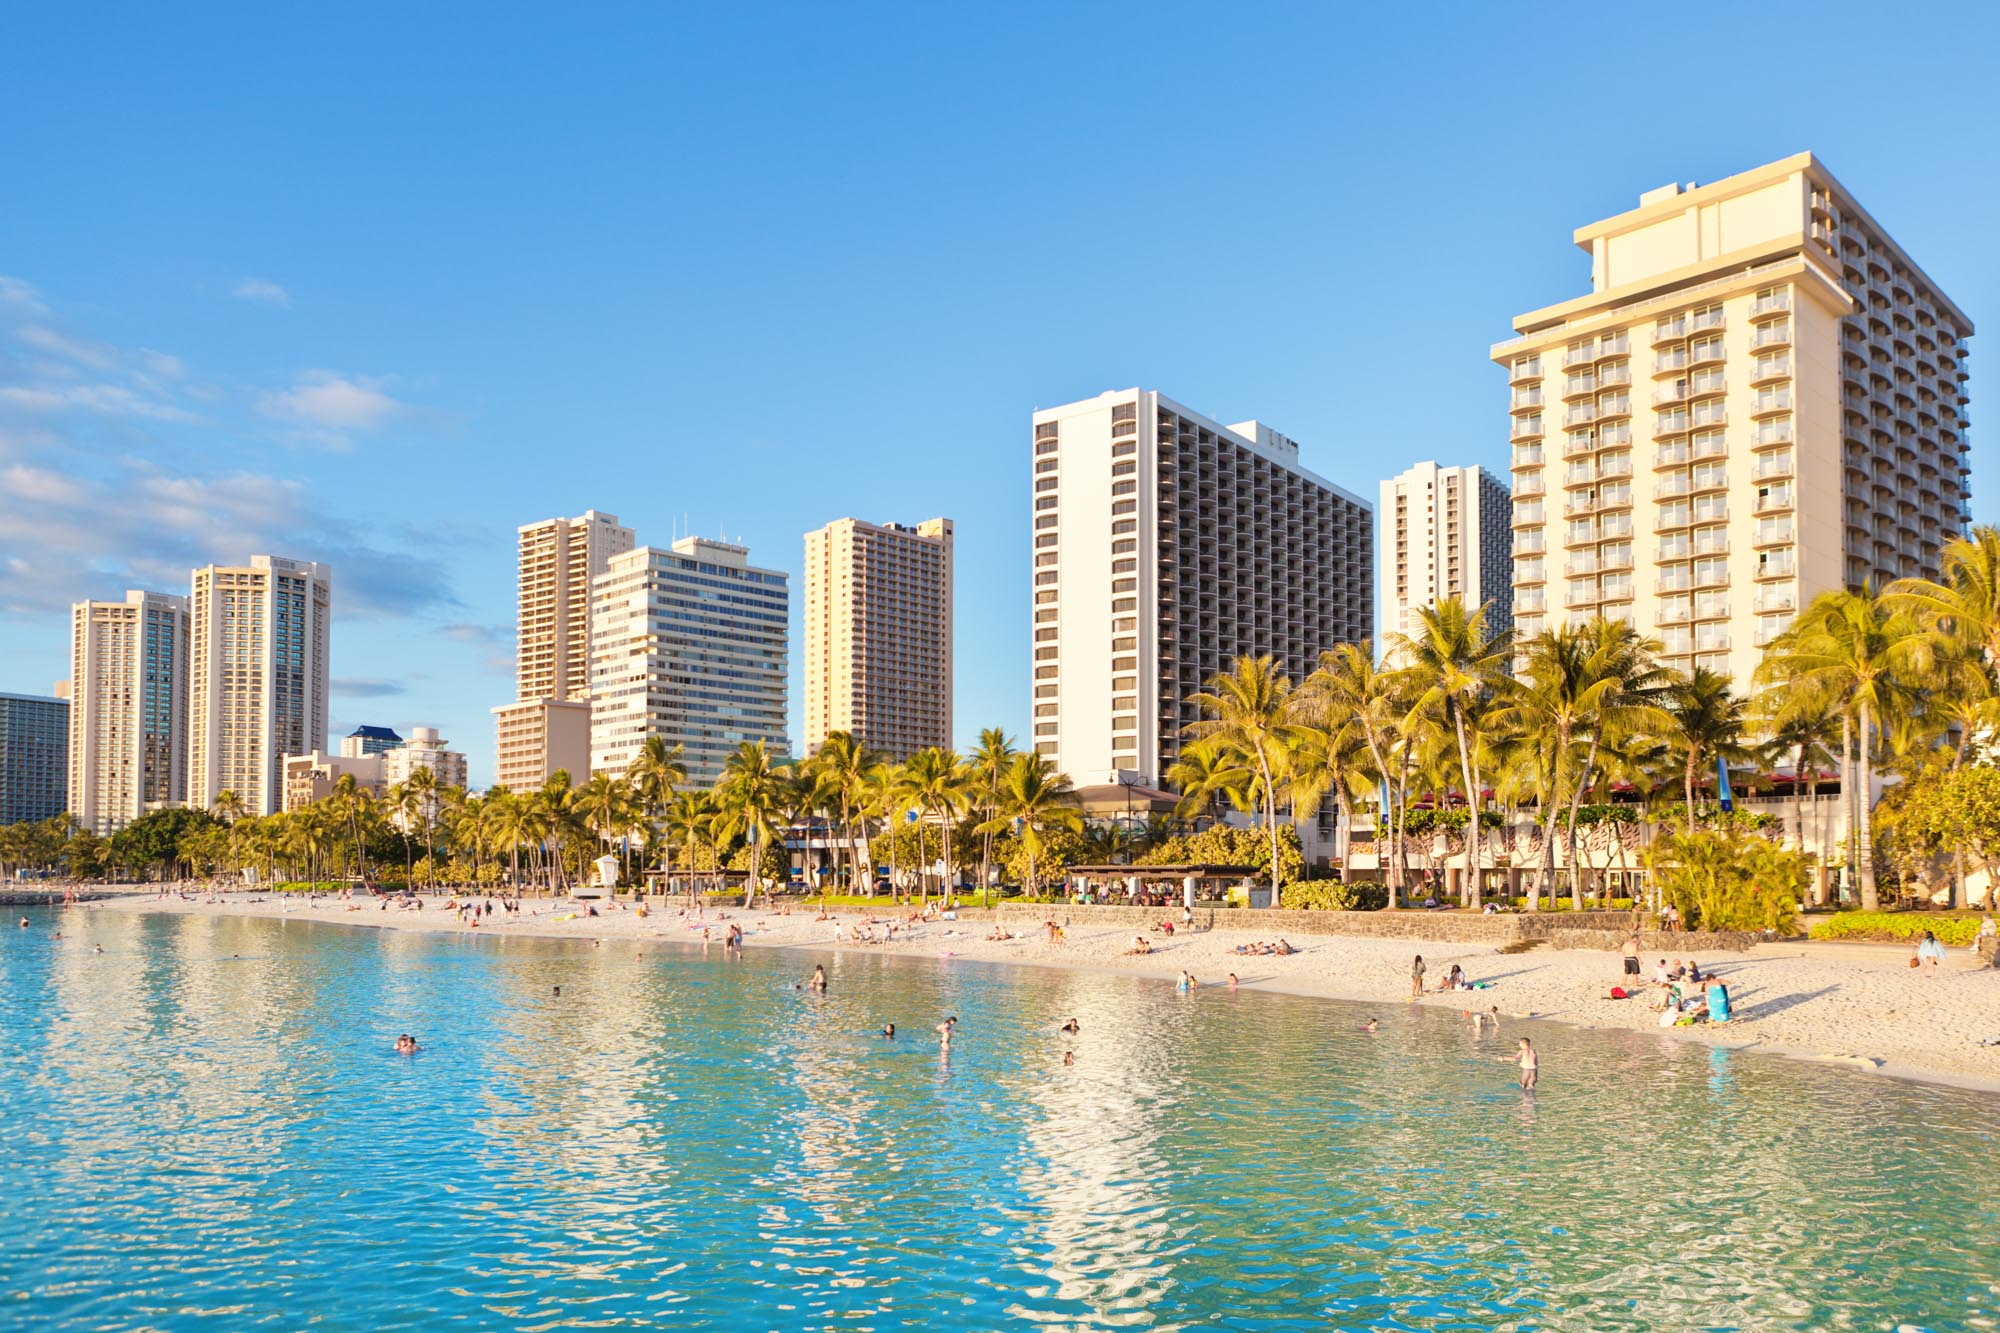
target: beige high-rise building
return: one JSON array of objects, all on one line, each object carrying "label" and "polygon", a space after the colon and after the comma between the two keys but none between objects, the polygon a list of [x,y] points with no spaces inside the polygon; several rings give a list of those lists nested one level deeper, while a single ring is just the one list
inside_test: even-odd
[{"label": "beige high-rise building", "polygon": [[604,574],[612,557],[634,549],[634,531],[618,524],[616,516],[592,510],[573,518],[552,518],[518,528],[517,701],[492,709],[496,719],[496,782],[516,791],[538,786],[560,769],[580,783],[589,771],[590,653],[594,585]]},{"label": "beige high-rise building", "polygon": [[1937,572],[1941,547],[1968,522],[1965,341],[1974,331],[1969,320],[1811,154],[1799,154],[1705,186],[1669,185],[1642,195],[1637,209],[1577,229],[1574,241],[1591,256],[1591,293],[1517,317],[1518,336],[1491,349],[1511,380],[1515,625],[1525,635],[1577,617],[1620,617],[1663,642],[1669,665],[1718,669],[1746,690],[1765,646],[1818,593]]},{"label": "beige high-rise building", "polygon": [[518,793],[539,787],[558,770],[567,772],[579,786],[589,776],[591,707],[588,700],[522,700],[491,709],[496,719],[496,783]]},{"label": "beige high-rise building", "polygon": [[1421,462],[1380,484],[1378,514],[1379,623],[1381,634],[1415,634],[1420,628],[1415,612],[1447,598],[1459,598],[1470,608],[1485,607],[1488,633],[1499,634],[1510,628],[1512,607],[1509,493],[1506,484],[1479,466],[1441,467],[1435,462]]},{"label": "beige high-rise building", "polygon": [[210,566],[194,570],[190,603],[188,802],[207,810],[223,790],[235,790],[250,814],[267,815],[283,809],[283,757],[322,750],[326,740],[329,687],[330,567],[320,563],[257,555],[245,566]]},{"label": "beige high-rise building", "polygon": [[593,580],[602,575],[611,557],[634,548],[634,531],[619,525],[615,516],[592,510],[574,518],[554,518],[519,527],[517,699],[583,699],[589,695],[589,654]]},{"label": "beige high-rise building", "polygon": [[936,517],[911,527],[843,518],[805,536],[805,754],[813,754],[831,731],[846,731],[897,762],[926,747],[951,745],[952,712],[953,522]]},{"label": "beige high-rise building", "polygon": [[68,810],[90,831],[108,835],[147,812],[184,802],[187,791],[187,743],[190,635],[188,598],[131,589],[123,601],[89,601],[73,604],[68,760]]}]

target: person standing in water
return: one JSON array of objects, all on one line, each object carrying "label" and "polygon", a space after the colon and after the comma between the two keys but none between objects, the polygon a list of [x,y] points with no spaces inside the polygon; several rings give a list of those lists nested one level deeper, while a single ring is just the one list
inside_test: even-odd
[{"label": "person standing in water", "polygon": [[1520,1068],[1519,1085],[1522,1090],[1531,1091],[1535,1089],[1538,1076],[1538,1055],[1528,1038],[1522,1036],[1519,1040],[1518,1049],[1513,1061]]},{"label": "person standing in water", "polygon": [[809,986],[813,992],[826,992],[828,983],[825,969],[823,965],[816,965]]},{"label": "person standing in water", "polygon": [[949,1049],[957,1020],[955,1016],[950,1016],[936,1028],[940,1036],[941,1049]]}]

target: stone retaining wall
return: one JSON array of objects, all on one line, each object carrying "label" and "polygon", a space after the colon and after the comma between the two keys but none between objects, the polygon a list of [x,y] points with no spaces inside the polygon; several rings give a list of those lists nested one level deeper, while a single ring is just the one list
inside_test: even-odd
[{"label": "stone retaining wall", "polygon": [[[1630,912],[1480,915],[1412,910],[1367,912],[1224,908],[1195,910],[1196,928],[1246,930],[1274,939],[1282,935],[1322,935],[1438,941],[1499,947],[1527,941],[1544,942],[1555,948],[1620,949],[1631,933]],[[1033,926],[1050,919],[1072,924],[1119,924],[1144,929],[1163,920],[1179,921],[1179,909],[1010,903],[988,910],[961,910],[961,917],[991,917],[1010,926]],[[1641,932],[1641,951],[1671,957],[1695,953],[1740,952],[1757,944],[1759,936],[1745,932]]]}]

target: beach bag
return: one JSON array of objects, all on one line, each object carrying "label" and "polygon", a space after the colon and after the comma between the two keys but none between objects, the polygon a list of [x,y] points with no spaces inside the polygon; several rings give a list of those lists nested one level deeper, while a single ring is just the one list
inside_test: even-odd
[{"label": "beach bag", "polygon": [[1913,969],[1920,967],[1920,961],[1918,956],[1914,952],[1908,961],[1908,966]]}]

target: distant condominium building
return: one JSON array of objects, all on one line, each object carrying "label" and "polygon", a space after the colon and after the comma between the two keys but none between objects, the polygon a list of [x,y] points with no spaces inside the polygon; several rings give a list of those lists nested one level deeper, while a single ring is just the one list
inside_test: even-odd
[{"label": "distant condominium building", "polygon": [[1618,618],[1661,640],[1672,667],[1709,666],[1747,688],[1764,648],[1816,594],[1938,572],[1940,551],[1968,522],[1966,346],[1973,324],[1811,154],[1801,154],[1704,186],[1669,185],[1642,195],[1637,209],[1577,229],[1573,238],[1591,257],[1592,292],[1515,318],[1519,336],[1491,349],[1511,380],[1515,625],[1525,635],[1578,618]]},{"label": "distant condominium building", "polygon": [[84,827],[99,834],[112,833],[147,812],[186,801],[190,648],[188,597],[132,589],[122,601],[85,601],[72,605],[71,663],[68,753],[68,809]]},{"label": "distant condominium building", "polygon": [[923,748],[951,745],[953,678],[953,524],[940,517],[909,526],[843,518],[805,536],[805,753],[815,752],[831,731],[848,732],[891,759],[900,760]]},{"label": "distant condominium building", "polygon": [[189,605],[190,623],[188,802],[206,810],[225,789],[235,791],[250,814],[277,813],[284,801],[283,762],[287,755],[307,755],[323,746],[328,728],[331,568],[321,563],[258,555],[242,566],[208,566],[194,571]]},{"label": "distant condominium building", "polygon": [[66,810],[67,754],[70,703],[60,698],[0,692],[0,825],[46,820]]},{"label": "distant condominium building", "polygon": [[590,774],[590,742],[591,706],[587,699],[567,700],[538,699],[513,702],[493,708],[496,726],[496,754],[495,783],[517,793],[540,787],[558,771],[566,772],[574,782],[581,783]]},{"label": "distant condominium building", "polygon": [[341,778],[352,775],[359,790],[379,799],[386,794],[387,786],[382,775],[383,760],[381,754],[333,755],[316,749],[305,754],[285,755],[281,762],[281,809],[290,813],[333,794]]},{"label": "distant condominium building", "polygon": [[341,757],[359,757],[372,754],[380,754],[403,744],[403,738],[390,727],[363,724],[341,739],[340,752]]},{"label": "distant condominium building", "polygon": [[574,518],[553,518],[519,527],[517,699],[580,699],[588,696],[593,581],[603,575],[611,557],[634,549],[634,531],[619,525],[615,516],[592,510]]},{"label": "distant condominium building", "polygon": [[593,509],[573,518],[551,518],[518,528],[516,702],[493,709],[496,721],[496,781],[512,790],[539,786],[560,769],[581,782],[589,764],[590,649],[594,583],[602,577],[612,557],[634,549],[634,534],[613,516]]},{"label": "distant condominium building", "polygon": [[1185,743],[1183,728],[1202,716],[1192,697],[1240,654],[1271,654],[1296,682],[1312,670],[1321,651],[1371,634],[1373,518],[1369,503],[1301,467],[1297,444],[1257,421],[1225,426],[1152,391],[1129,389],[1034,413],[1032,451],[1033,744],[1081,786],[1133,779],[1156,786]]},{"label": "distant condominium building", "polygon": [[690,784],[701,786],[716,780],[728,755],[745,741],[764,741],[781,757],[786,751],[788,575],[749,565],[747,547],[689,536],[665,550],[645,546],[614,557],[597,587],[592,635],[590,772],[624,773],[649,735],[681,746]]},{"label": "distant condominium building", "polygon": [[429,769],[439,789],[466,786],[468,761],[463,753],[449,748],[437,728],[420,726],[412,729],[411,737],[405,744],[381,752],[383,782],[389,786],[408,782],[413,772],[420,767]]},{"label": "distant condominium building", "polygon": [[1380,484],[1377,553],[1380,583],[1381,630],[1385,634],[1416,634],[1420,628],[1416,610],[1456,597],[1469,608],[1485,607],[1488,633],[1499,634],[1511,627],[1510,496],[1506,484],[1479,466],[1446,467],[1424,461]]}]

